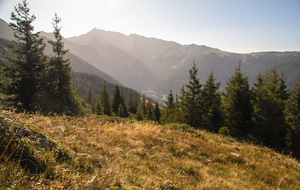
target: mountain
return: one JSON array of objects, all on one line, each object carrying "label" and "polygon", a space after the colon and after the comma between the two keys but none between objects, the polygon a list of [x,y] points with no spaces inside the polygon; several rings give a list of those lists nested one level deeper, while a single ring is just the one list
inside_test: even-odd
[{"label": "mountain", "polygon": [[[119,84],[123,85],[119,81],[102,71],[96,68],[92,65],[86,61],[72,53],[71,52],[67,52],[65,56],[68,60],[69,58],[72,69],[72,71],[76,72],[92,74],[98,76],[103,79],[111,83],[115,84]],[[49,33],[41,32],[40,37],[41,35],[44,39],[44,42],[46,42],[45,54],[48,56],[52,55],[53,53],[52,47],[48,42],[49,39],[54,39],[54,37],[52,33]]]},{"label": "mountain", "polygon": [[[169,92],[171,88],[174,93],[179,93],[181,87],[188,81],[189,77],[188,70],[191,68],[192,60],[195,59],[199,70],[198,75],[202,84],[206,80],[209,73],[213,70],[217,81],[221,82],[221,91],[227,86],[226,82],[233,73],[239,62],[241,62],[241,69],[249,76],[250,86],[254,83],[259,72],[263,72],[268,69],[275,67],[280,71],[283,71],[287,80],[287,87],[292,88],[300,75],[300,52],[262,52],[242,54],[227,52],[202,45],[196,45],[194,44],[186,45],[154,38],[148,38],[136,34],[126,35],[116,32],[94,29],[87,33],[79,36],[64,39],[65,47],[70,50],[67,56],[71,61],[71,65],[74,71],[79,72],[84,72],[102,77],[111,82],[116,83],[120,83],[133,89],[140,91],[157,100],[162,100]],[[48,38],[52,38],[51,34],[43,33],[41,34]],[[2,30],[5,30],[0,27],[0,36],[6,36]],[[52,50],[48,50],[48,56]]]},{"label": "mountain", "polygon": [[[300,52],[263,52],[244,54],[233,53],[227,52],[201,45],[182,45],[175,42],[171,42],[153,38],[149,38],[133,34],[127,36],[120,33],[101,30],[95,28],[86,34],[70,38],[68,40],[77,44],[77,47],[69,46],[70,51],[91,63],[96,67],[114,76],[116,79],[133,88],[141,90],[148,95],[156,99],[161,99],[172,89],[174,93],[178,93],[183,84],[187,82],[189,75],[188,71],[194,58],[199,69],[198,76],[203,84],[212,69],[216,75],[216,80],[221,82],[221,89],[225,88],[227,79],[233,74],[234,70],[240,61],[242,69],[249,76],[250,84],[256,81],[257,74],[271,68],[276,67],[279,71],[283,71],[287,80],[287,85],[289,89],[294,85],[300,75]],[[151,75],[143,75],[135,76],[142,69],[147,69],[143,72]],[[131,77],[140,80],[132,82],[127,79]],[[133,65],[139,68],[131,73]],[[118,67],[123,68],[123,72],[119,73]],[[78,44],[82,45],[79,48]]]},{"label": "mountain", "polygon": [[[106,42],[103,39],[102,31],[98,30],[93,30],[85,36],[86,35],[67,39],[74,43],[66,42],[66,47],[73,53],[87,61],[97,68],[105,72],[114,77],[118,80],[123,84],[131,88],[141,91],[148,89],[152,83],[157,77],[153,71],[139,59],[135,56],[117,47],[113,44]],[[120,39],[119,38],[120,35],[122,39],[123,35],[118,33],[112,33],[112,38]],[[123,42],[119,42],[122,44],[127,42]]]},{"label": "mountain", "polygon": [[0,18],[0,38],[3,38],[9,40],[13,40],[14,38],[14,37],[13,33],[8,24],[9,23],[7,23],[3,20]]}]

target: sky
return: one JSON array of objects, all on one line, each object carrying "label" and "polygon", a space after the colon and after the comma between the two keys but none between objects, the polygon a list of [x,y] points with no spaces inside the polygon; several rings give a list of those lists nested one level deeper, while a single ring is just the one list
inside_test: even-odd
[{"label": "sky", "polygon": [[[192,44],[203,45],[230,52],[245,53],[267,51],[300,51],[300,0],[27,0],[31,13],[37,17],[33,24],[36,31],[53,32],[53,27],[51,23],[55,13],[62,18],[61,26],[63,26],[61,32],[64,37],[70,37],[84,34],[95,28],[122,33],[126,35],[132,34],[136,34],[148,37],[153,37],[165,40],[177,42],[184,45]],[[0,0],[0,18],[10,23],[10,15],[14,8],[22,0]]]}]

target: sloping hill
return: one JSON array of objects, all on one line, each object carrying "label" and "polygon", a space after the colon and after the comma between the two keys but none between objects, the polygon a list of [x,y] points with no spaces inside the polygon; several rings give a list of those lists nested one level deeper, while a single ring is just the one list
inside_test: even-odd
[{"label": "sloping hill", "polygon": [[[16,146],[8,146],[12,149],[6,149],[0,158],[0,167],[1,171],[0,188],[9,188],[16,187],[24,189],[129,189],[239,189],[300,189],[300,165],[298,161],[288,156],[283,155],[266,148],[239,142],[231,138],[193,129],[185,125],[171,125],[163,126],[150,123],[125,120],[118,118],[94,117],[71,117],[63,116],[47,117],[39,115],[29,115],[21,113],[5,115],[11,119],[19,117],[21,121],[16,122],[10,127],[11,132],[6,134],[13,135],[17,126],[26,126],[53,141],[57,145],[55,149],[51,150],[43,147],[42,143],[34,143],[34,138],[19,136],[23,140],[10,142]],[[9,135],[0,147],[1,154],[9,142]],[[23,167],[31,167],[30,173],[25,173]],[[30,158],[23,158],[29,154]],[[5,116],[2,111],[0,116]]]}]

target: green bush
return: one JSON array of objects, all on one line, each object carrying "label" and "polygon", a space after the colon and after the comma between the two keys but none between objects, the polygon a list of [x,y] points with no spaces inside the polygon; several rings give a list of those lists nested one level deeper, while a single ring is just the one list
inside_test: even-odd
[{"label": "green bush", "polygon": [[219,135],[226,136],[230,136],[230,131],[226,126],[225,128],[224,126],[220,128],[218,132]]}]

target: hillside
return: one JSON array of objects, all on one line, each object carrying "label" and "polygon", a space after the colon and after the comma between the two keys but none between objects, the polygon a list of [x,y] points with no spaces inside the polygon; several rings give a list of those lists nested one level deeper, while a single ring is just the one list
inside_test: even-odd
[{"label": "hillside", "polygon": [[[115,83],[112,83],[107,81],[100,77],[99,76],[86,73],[73,72],[72,75],[73,86],[77,89],[80,96],[85,98],[88,94],[89,90],[91,90],[92,94],[96,97],[100,95],[100,91],[106,81],[107,90],[111,98],[113,97],[113,93],[115,85]],[[138,92],[132,89],[125,87],[121,85],[122,86],[119,86],[120,91],[123,93],[126,101],[129,99],[130,93],[131,91],[133,95],[138,94],[139,99],[143,96]]]},{"label": "hillside", "polygon": [[[231,138],[225,137],[199,130],[192,129],[185,125],[171,125],[163,126],[150,123],[103,117],[77,117],[57,116],[49,117],[38,115],[18,114],[1,112],[0,116],[8,117],[12,119],[17,117],[21,118],[10,126],[10,132],[0,134],[4,139],[1,145],[0,168],[1,172],[0,183],[1,188],[46,189],[178,189],[300,189],[300,165],[298,161],[288,156],[282,155],[267,148],[239,142]],[[19,135],[17,126],[22,127],[18,130],[24,131],[24,127],[41,134],[55,143],[55,147],[51,150],[41,143],[34,143],[35,138],[28,136]],[[23,167],[31,167],[29,171],[25,172]],[[9,145],[10,149],[4,148]]]}]

